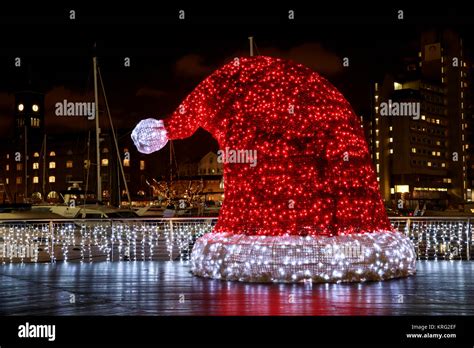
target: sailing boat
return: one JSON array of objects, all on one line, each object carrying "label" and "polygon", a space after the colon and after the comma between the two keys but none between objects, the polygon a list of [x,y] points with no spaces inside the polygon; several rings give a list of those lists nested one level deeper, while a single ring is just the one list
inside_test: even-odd
[{"label": "sailing boat", "polygon": [[[71,182],[72,185],[64,195],[64,204],[50,207],[51,212],[66,218],[81,218],[92,219],[97,218],[101,219],[106,218],[134,218],[142,215],[147,211],[148,207],[132,210],[130,194],[121,159],[117,140],[110,111],[102,77],[97,62],[97,57],[93,57],[94,83],[94,89],[95,107],[96,113],[95,117],[96,155],[96,176],[97,180],[96,191],[97,200],[95,204],[89,204],[86,202],[87,190],[83,192],[79,186],[79,182]],[[118,208],[103,205],[101,171],[99,112],[98,102],[99,98],[98,83],[100,79],[102,90],[115,149],[117,156],[117,163],[121,174],[128,200],[128,208],[121,208],[121,198],[120,189],[118,188],[118,198],[119,196]],[[76,205],[77,198],[85,203]],[[118,187],[120,185],[120,176],[117,180]]]}]

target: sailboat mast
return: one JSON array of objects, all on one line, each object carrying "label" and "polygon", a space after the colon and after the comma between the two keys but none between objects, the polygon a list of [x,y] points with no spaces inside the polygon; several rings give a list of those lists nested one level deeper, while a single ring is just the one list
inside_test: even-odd
[{"label": "sailboat mast", "polygon": [[170,150],[169,154],[170,172],[170,188],[173,178],[173,160],[172,156],[173,150],[173,143],[171,139],[170,142]]},{"label": "sailboat mast", "polygon": [[94,86],[95,108],[95,115],[96,137],[96,150],[97,166],[96,164],[97,172],[97,199],[100,203],[102,200],[101,169],[100,148],[100,135],[99,118],[98,95],[97,72],[97,57],[93,57],[94,82]]},{"label": "sailboat mast", "polygon": [[87,165],[86,170],[87,168],[86,175],[86,183],[84,195],[84,205],[86,204],[88,191],[89,187],[89,183],[90,165],[90,149],[91,133],[89,129],[88,133],[87,146]]},{"label": "sailboat mast", "polygon": [[25,116],[24,121],[24,201],[26,204],[28,197],[28,136],[27,125],[26,121],[27,119]]},{"label": "sailboat mast", "polygon": [[[123,178],[125,188],[130,208],[132,203],[124,170],[117,139],[116,132],[115,132],[111,114],[105,89],[104,83],[101,72],[99,68],[97,68],[98,76],[99,77],[103,95],[104,99],[105,107],[106,108],[113,139],[117,156],[117,163]],[[117,181],[118,185],[117,186],[119,198],[119,207],[121,203],[120,176],[117,174]]]},{"label": "sailboat mast", "polygon": [[46,196],[46,166],[47,146],[47,138],[46,134],[44,134],[43,145],[43,155],[42,174],[42,185],[43,197],[43,201],[45,200]]}]

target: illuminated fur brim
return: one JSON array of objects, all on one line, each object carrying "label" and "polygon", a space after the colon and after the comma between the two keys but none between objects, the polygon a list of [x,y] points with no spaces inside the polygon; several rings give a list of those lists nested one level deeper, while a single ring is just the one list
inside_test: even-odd
[{"label": "illuminated fur brim", "polygon": [[390,231],[329,237],[273,236],[253,236],[225,233],[208,233],[199,238],[194,245],[191,257],[193,274],[201,277],[248,282],[283,282],[288,283],[309,281],[317,283],[326,282],[349,282],[376,281],[409,276],[416,273],[416,256],[412,242],[403,234]]}]

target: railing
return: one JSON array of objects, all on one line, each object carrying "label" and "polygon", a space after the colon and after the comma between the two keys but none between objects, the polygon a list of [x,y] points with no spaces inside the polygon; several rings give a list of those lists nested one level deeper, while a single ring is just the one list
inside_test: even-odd
[{"label": "railing", "polygon": [[[195,240],[202,235],[211,231],[218,218],[147,218],[145,219],[113,219],[101,220],[97,219],[77,220],[57,219],[0,221],[0,263],[73,261],[86,262],[99,261],[188,260]],[[471,260],[470,251],[473,246],[473,229],[471,218],[425,217],[396,217],[391,219],[394,228],[410,237],[414,244],[419,259],[457,260]]]},{"label": "railing", "polygon": [[409,236],[414,243],[418,259],[466,260],[471,260],[470,252],[473,246],[473,232],[472,219],[469,217],[391,217],[390,220],[395,229]]}]

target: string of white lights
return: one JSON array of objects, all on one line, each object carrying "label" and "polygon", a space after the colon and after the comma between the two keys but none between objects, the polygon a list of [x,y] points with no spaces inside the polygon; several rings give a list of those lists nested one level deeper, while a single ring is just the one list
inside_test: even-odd
[{"label": "string of white lights", "polygon": [[195,275],[212,278],[250,282],[298,282],[302,281],[319,282],[343,282],[379,280],[408,276],[416,272],[415,262],[416,258],[412,242],[404,234],[388,231],[330,237],[316,236],[253,236],[218,233],[207,234],[197,240],[192,253],[192,271]]},{"label": "string of white lights", "polygon": [[[212,231],[215,219],[204,219],[177,221],[164,219],[158,221],[100,222],[50,222],[35,222],[30,224],[10,222],[0,224],[0,263],[27,263],[59,261],[79,261],[83,262],[137,260],[175,260],[188,261],[195,241],[201,236]],[[418,259],[465,260],[470,257],[469,252],[472,246],[473,224],[467,219],[447,220],[440,219],[420,220],[412,219],[408,225],[405,220],[391,220],[394,228],[404,234],[413,242]]]}]

